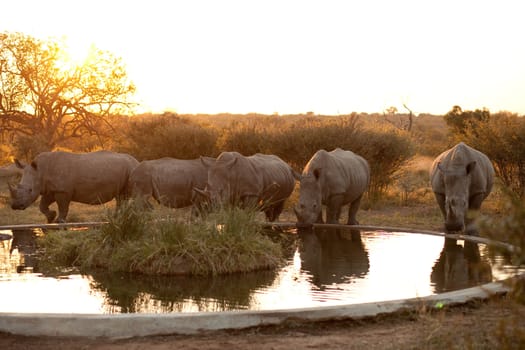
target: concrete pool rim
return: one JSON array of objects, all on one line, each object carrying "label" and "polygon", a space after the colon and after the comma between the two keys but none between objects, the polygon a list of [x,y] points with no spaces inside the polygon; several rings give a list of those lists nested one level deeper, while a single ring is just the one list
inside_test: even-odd
[{"label": "concrete pool rim", "polygon": [[[306,322],[364,318],[406,310],[416,310],[422,307],[437,309],[447,306],[460,305],[476,300],[486,300],[493,296],[507,293],[509,289],[504,280],[489,283],[478,286],[424,297],[344,305],[272,310],[249,310],[214,312],[204,312],[173,314],[113,314],[109,315],[91,314],[12,313],[0,313],[0,332],[29,336],[92,337],[102,337],[115,339],[157,335],[178,334],[197,334],[201,332],[235,329],[284,324],[289,321]],[[457,234],[446,234],[441,232],[397,227],[359,225],[325,225],[314,225],[322,227],[366,230],[434,235],[459,240],[468,240],[473,242],[501,247],[510,251],[516,249],[514,246],[480,237]],[[0,230],[17,229],[42,228],[49,225],[15,225],[11,226],[0,226]],[[69,224],[50,224],[54,227],[81,227],[81,223]],[[292,227],[295,223],[272,223],[271,226]],[[102,223],[90,223],[95,226]]]}]

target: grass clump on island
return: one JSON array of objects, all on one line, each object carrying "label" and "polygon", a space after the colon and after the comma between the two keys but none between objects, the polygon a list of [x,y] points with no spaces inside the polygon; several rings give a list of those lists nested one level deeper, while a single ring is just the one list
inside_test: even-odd
[{"label": "grass clump on island", "polygon": [[46,266],[77,266],[82,269],[103,268],[109,271],[120,271],[150,274],[193,274],[200,275],[232,273],[274,268],[281,264],[284,258],[283,248],[264,234],[262,224],[256,220],[257,211],[245,210],[234,207],[222,207],[190,222],[172,219],[161,220],[155,217],[154,212],[145,210],[135,201],[128,201],[118,209],[110,210],[106,213],[108,223],[99,228],[85,231],[52,231],[40,238],[39,244],[42,249],[41,261]]}]

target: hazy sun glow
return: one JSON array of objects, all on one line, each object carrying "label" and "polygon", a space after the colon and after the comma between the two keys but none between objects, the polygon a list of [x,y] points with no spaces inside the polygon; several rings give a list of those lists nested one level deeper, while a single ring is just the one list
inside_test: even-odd
[{"label": "hazy sun glow", "polygon": [[358,112],[379,112],[394,105],[401,111],[405,102],[414,112],[445,113],[455,104],[467,109],[487,107],[492,111],[505,110],[525,114],[525,48],[522,37],[525,30],[521,1],[484,1],[480,2],[400,0],[346,1],[255,1],[225,0],[167,1],[159,0],[113,1],[20,0],[3,3],[0,15],[0,31],[17,31],[40,37],[67,37],[74,57],[80,57],[93,45],[122,57],[137,88],[137,97],[144,111],[161,112],[168,109],[183,113],[249,113],[303,113],[309,111],[327,114]]}]

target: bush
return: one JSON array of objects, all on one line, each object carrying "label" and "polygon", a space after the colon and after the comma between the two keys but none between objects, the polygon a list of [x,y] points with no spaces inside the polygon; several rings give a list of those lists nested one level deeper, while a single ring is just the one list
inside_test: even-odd
[{"label": "bush", "polygon": [[217,136],[213,130],[209,128],[205,128],[186,119],[170,114],[165,114],[161,116],[152,116],[130,121],[123,133],[123,141],[118,150],[122,152],[131,154],[139,160],[160,159],[158,158],[169,157],[180,159],[193,159],[202,156],[212,156],[217,153],[215,147]]},{"label": "bush", "polygon": [[391,127],[385,126],[381,127],[377,126],[367,128],[357,135],[356,146],[353,151],[359,154],[369,161],[371,172],[371,181],[368,192],[369,198],[373,203],[382,198],[391,184],[395,181],[395,175],[402,165],[410,159],[414,154],[414,150],[412,142],[407,132]]},{"label": "bush", "polygon": [[493,163],[497,175],[508,188],[522,198],[525,197],[525,119],[514,114],[503,112],[493,115],[487,120],[471,123],[465,132],[465,142],[471,146],[486,154]]},{"label": "bush", "polygon": [[487,121],[490,117],[490,112],[486,109],[477,109],[474,111],[463,111],[460,106],[455,105],[444,117],[444,120],[453,133],[460,137],[462,137],[466,135],[468,129],[474,124],[481,122]]}]

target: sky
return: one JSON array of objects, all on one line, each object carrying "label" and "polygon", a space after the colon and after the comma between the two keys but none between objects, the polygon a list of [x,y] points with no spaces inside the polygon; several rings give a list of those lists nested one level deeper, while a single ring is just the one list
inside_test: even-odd
[{"label": "sky", "polygon": [[311,112],[318,114],[379,113],[392,106],[405,113],[404,104],[415,113],[445,114],[458,104],[464,110],[487,108],[492,112],[507,111],[525,115],[525,25],[522,1],[411,0],[323,1],[299,0],[179,0],[0,0],[0,32],[20,32],[40,38],[65,38],[73,52],[81,56],[92,45],[112,52],[123,59],[130,77],[137,86],[136,101],[140,103],[140,112],[215,113],[240,113],[289,114]]}]

